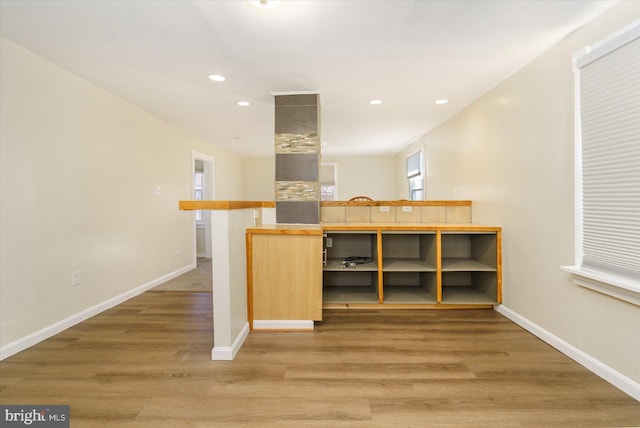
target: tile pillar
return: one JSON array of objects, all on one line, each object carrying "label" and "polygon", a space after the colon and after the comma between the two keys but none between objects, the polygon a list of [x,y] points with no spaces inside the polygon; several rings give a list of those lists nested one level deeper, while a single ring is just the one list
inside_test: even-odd
[{"label": "tile pillar", "polygon": [[320,190],[319,177],[320,155],[320,128],[319,119],[320,115],[319,94],[287,94],[285,95],[275,95],[275,183],[276,223],[303,224],[319,224],[320,218]]}]

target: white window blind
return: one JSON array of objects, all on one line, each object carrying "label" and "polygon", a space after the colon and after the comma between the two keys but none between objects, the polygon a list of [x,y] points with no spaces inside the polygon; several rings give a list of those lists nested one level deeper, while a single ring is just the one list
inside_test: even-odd
[{"label": "white window blind", "polygon": [[325,164],[321,164],[320,171],[320,184],[323,186],[333,186],[336,184],[335,175],[336,165],[327,163]]},{"label": "white window blind", "polygon": [[575,274],[574,283],[640,306],[640,19],[592,47],[587,47],[575,55],[576,88],[576,260],[574,266],[566,266],[562,269]]},{"label": "white window blind", "polygon": [[421,174],[421,150],[407,157],[407,166],[406,168],[407,178],[411,178],[417,175]]},{"label": "white window blind", "polygon": [[631,277],[640,280],[640,38],[636,38],[594,59],[586,57],[586,61],[577,62],[580,72],[580,114],[582,154],[583,267]]},{"label": "white window blind", "polygon": [[321,163],[320,170],[320,179],[321,201],[334,201],[337,197],[337,164],[333,162]]},{"label": "white window blind", "polygon": [[424,197],[424,188],[422,160],[422,150],[419,150],[407,157],[406,164],[406,173],[409,186],[409,200],[422,200]]}]

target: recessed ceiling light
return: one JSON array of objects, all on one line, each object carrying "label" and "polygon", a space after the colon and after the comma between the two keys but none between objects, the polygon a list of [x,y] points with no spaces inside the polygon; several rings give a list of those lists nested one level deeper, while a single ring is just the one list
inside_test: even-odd
[{"label": "recessed ceiling light", "polygon": [[239,106],[244,106],[242,107],[250,106],[250,103],[247,101],[238,101],[236,104]]},{"label": "recessed ceiling light", "polygon": [[446,99],[439,99],[435,101],[435,104],[442,105],[448,103],[448,100]]},{"label": "recessed ceiling light", "polygon": [[369,101],[369,104],[374,105],[378,105],[382,104],[382,100],[377,99],[373,99]]},{"label": "recessed ceiling light", "polygon": [[222,82],[226,80],[226,79],[224,76],[216,74],[209,74],[208,77],[210,80],[218,82]]},{"label": "recessed ceiling light", "polygon": [[278,6],[282,3],[282,0],[248,0],[248,2],[252,5],[261,9],[272,9]]}]

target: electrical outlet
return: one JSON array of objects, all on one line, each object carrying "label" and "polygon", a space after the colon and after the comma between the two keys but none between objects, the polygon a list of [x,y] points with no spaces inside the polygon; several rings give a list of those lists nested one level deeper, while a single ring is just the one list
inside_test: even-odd
[{"label": "electrical outlet", "polygon": [[388,212],[390,211],[390,207],[388,206],[380,206],[379,209],[380,212]]},{"label": "electrical outlet", "polygon": [[81,271],[73,271],[71,274],[71,284],[72,286],[76,286],[80,285],[81,281]]},{"label": "electrical outlet", "polygon": [[327,237],[326,240],[326,246],[327,248],[331,248],[332,246],[332,238]]},{"label": "electrical outlet", "polygon": [[181,248],[178,244],[178,246],[176,246],[176,254],[180,254],[181,250]]},{"label": "electrical outlet", "polygon": [[402,208],[402,212],[412,212],[412,207],[410,206],[403,206]]}]

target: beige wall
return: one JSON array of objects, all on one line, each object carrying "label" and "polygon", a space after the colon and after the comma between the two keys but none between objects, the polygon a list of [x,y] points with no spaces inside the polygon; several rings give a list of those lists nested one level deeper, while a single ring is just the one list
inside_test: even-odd
[{"label": "beige wall", "polygon": [[243,200],[271,201],[275,199],[275,157],[246,157],[242,159],[242,181],[243,185],[242,192],[242,196]]},{"label": "beige wall", "polygon": [[[338,200],[345,200],[357,195],[366,195],[379,200],[396,199],[395,186],[395,172],[396,168],[394,155],[386,156],[366,156],[333,158],[329,157],[323,157],[321,162],[337,162],[338,192]],[[271,157],[261,157],[259,158],[243,158],[242,162],[243,170],[243,200],[274,200],[275,159]]]},{"label": "beige wall", "polygon": [[596,20],[572,34],[553,48],[477,100],[455,117],[422,138],[397,156],[398,169],[403,164],[406,153],[419,144],[426,145],[428,169],[427,190],[430,199],[473,199],[473,222],[502,226],[504,241],[504,305],[549,332],[636,382],[640,382],[640,308],[574,285],[571,276],[558,268],[563,265],[572,265],[574,261],[574,133],[572,53],[616,31],[640,15],[640,2],[621,2]]},{"label": "beige wall", "polygon": [[396,199],[395,190],[395,156],[391,155],[384,156],[362,156],[331,158],[332,157],[323,157],[322,162],[337,162],[337,174],[338,200],[347,200],[354,196],[365,195],[377,200],[387,200]]},{"label": "beige wall", "polygon": [[[1,105],[0,116],[1,199],[0,316],[0,346],[6,345],[131,290],[191,265],[194,258],[192,214],[177,210],[178,200],[191,198],[191,150],[215,156],[216,196],[221,199],[239,199],[241,195],[241,158],[193,137],[123,100],[2,38],[0,80]],[[71,271],[81,271],[81,285],[71,286]]]}]

